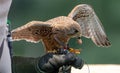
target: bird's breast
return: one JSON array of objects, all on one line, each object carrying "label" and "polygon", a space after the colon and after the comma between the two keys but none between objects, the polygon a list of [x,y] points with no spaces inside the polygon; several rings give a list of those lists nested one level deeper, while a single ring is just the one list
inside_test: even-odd
[{"label": "bird's breast", "polygon": [[[63,47],[63,45],[62,45],[55,40],[53,36],[53,35],[50,37],[42,39],[46,52],[55,52],[56,51],[57,53],[58,49],[64,48]],[[64,38],[59,38],[60,41],[66,44],[68,40],[68,38],[62,37]]]}]

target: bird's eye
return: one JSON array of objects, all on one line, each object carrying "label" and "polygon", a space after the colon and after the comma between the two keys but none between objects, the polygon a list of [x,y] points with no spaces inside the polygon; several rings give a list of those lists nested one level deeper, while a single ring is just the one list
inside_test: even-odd
[{"label": "bird's eye", "polygon": [[74,30],[75,34],[76,33],[80,32],[78,30]]}]

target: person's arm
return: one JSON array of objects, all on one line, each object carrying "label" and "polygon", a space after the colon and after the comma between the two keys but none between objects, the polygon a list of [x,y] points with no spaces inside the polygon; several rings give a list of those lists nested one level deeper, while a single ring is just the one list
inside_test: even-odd
[{"label": "person's arm", "polygon": [[76,67],[74,68],[81,69],[83,67],[84,63],[84,62],[81,58],[74,54],[73,53],[61,54],[48,53],[40,57],[36,58],[28,57],[14,56],[12,60],[13,60],[13,73],[71,73],[71,67]]},{"label": "person's arm", "polygon": [[8,14],[12,0],[0,0],[0,26],[6,26],[7,22]]},{"label": "person's arm", "polygon": [[8,33],[7,22],[8,14],[9,10],[12,0],[0,0],[0,52],[1,50],[0,59],[0,73],[12,73],[11,70],[11,62],[9,50],[7,38],[7,31]]}]

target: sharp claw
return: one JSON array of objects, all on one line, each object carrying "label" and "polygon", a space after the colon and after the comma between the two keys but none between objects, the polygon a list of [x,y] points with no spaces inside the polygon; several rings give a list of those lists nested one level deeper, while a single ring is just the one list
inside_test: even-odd
[{"label": "sharp claw", "polygon": [[72,48],[69,48],[69,50],[71,53],[80,54],[80,50]]}]

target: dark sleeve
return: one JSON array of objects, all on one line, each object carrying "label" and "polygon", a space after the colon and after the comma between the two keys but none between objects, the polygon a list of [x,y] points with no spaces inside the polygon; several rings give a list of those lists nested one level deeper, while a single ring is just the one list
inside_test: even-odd
[{"label": "dark sleeve", "polygon": [[13,65],[12,63],[13,67],[13,73],[61,73],[65,72],[67,73],[71,73],[71,66],[73,66],[73,67],[81,69],[84,63],[84,62],[81,58],[76,56],[76,55],[72,53],[62,54],[58,54],[48,53],[46,54],[41,57],[36,58],[26,57],[14,56],[12,60],[13,60]]},{"label": "dark sleeve", "polygon": [[13,56],[12,59],[12,70],[13,72],[11,73],[37,73],[36,69],[35,68],[35,63],[37,59],[38,58],[27,57],[17,56]]}]

